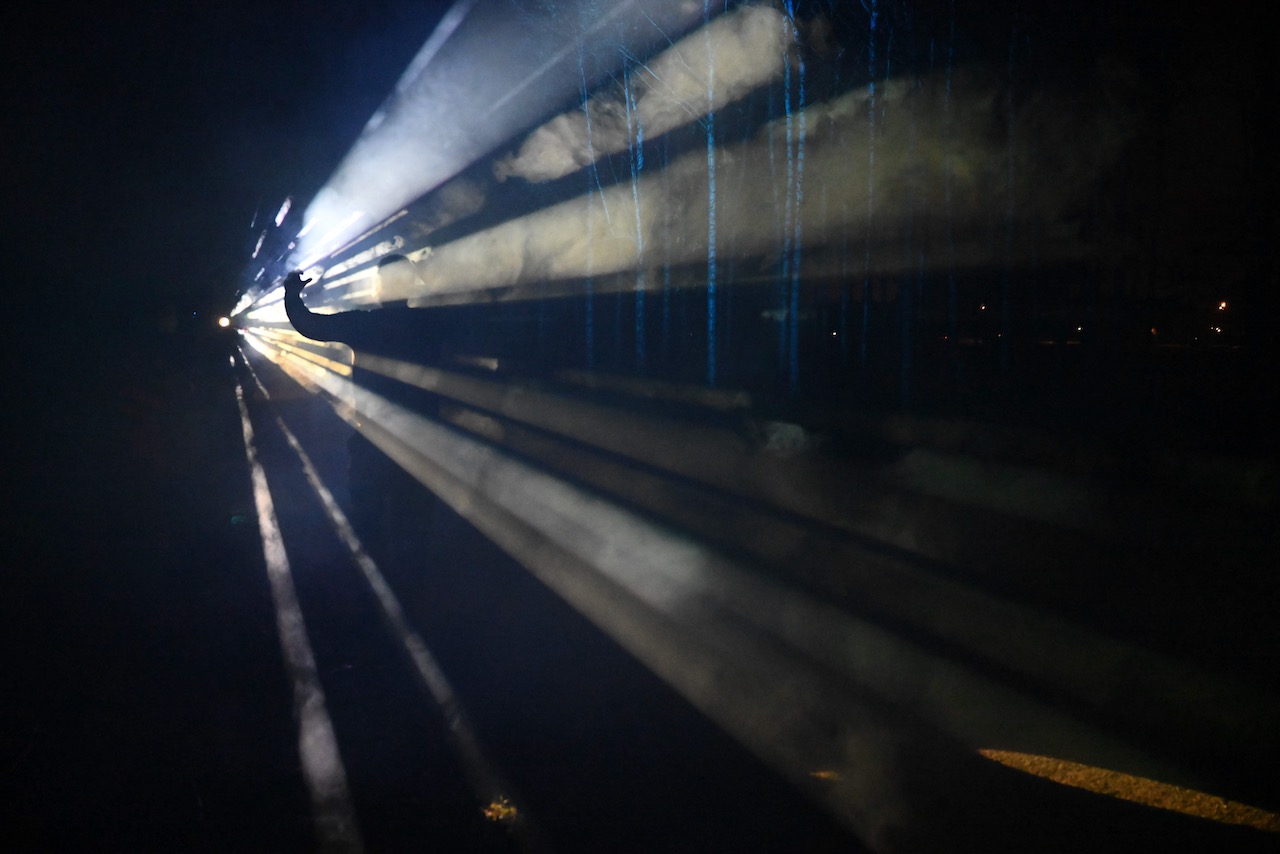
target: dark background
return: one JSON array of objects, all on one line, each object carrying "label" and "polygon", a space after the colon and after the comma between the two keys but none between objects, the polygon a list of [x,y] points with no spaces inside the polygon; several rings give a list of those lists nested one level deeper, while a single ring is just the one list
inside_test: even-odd
[{"label": "dark background", "polygon": [[2,164],[7,291],[22,300],[23,291],[52,287],[101,305],[128,303],[144,310],[230,305],[252,242],[250,224],[256,213],[270,218],[288,194],[302,202],[321,185],[432,29],[444,3],[381,2],[156,3],[61,3],[5,7],[4,21]]}]

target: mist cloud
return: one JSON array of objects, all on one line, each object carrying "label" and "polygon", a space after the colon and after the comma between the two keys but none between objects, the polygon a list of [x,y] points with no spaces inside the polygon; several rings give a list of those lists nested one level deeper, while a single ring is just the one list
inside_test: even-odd
[{"label": "mist cloud", "polygon": [[512,176],[538,183],[560,178],[606,155],[627,150],[640,131],[649,139],[699,120],[712,108],[718,110],[781,76],[795,41],[790,22],[777,9],[749,5],[715,19],[703,29],[683,39],[647,63],[638,65],[624,81],[589,99],[583,107],[561,115],[531,133],[516,153],[500,160],[493,167],[500,181]]},{"label": "mist cloud", "polygon": [[[754,258],[765,268],[798,247],[820,259],[838,253],[844,267],[874,272],[898,268],[908,255],[928,266],[1026,263],[1077,256],[1091,249],[1077,216],[1090,202],[1103,171],[1115,162],[1131,130],[1123,114],[1110,110],[1105,99],[1043,93],[1011,110],[1008,91],[995,77],[971,70],[948,81],[942,76],[891,81],[876,90],[874,104],[865,88],[852,91],[791,116],[765,124],[750,140],[716,150],[716,250],[719,257]],[[693,151],[645,177],[562,203],[433,249],[430,260],[423,265],[421,299],[440,293],[706,262],[711,212],[706,152]],[[1010,228],[1021,237],[1010,242]]]}]

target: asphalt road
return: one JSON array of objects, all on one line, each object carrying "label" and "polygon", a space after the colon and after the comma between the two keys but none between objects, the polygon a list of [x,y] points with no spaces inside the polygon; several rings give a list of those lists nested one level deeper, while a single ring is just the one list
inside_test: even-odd
[{"label": "asphalt road", "polygon": [[[233,364],[234,338],[203,334],[128,336],[79,342],[70,334],[39,352],[41,370],[19,375],[14,396],[26,402],[8,455],[2,616],[5,686],[0,695],[0,834],[8,850],[123,851],[304,851],[347,843],[316,828],[317,795],[299,742],[299,669],[282,648],[278,589],[274,590],[235,391],[242,388],[255,457],[265,475],[319,686],[345,776],[346,797],[364,848],[375,851],[860,851],[862,842],[421,486],[364,444],[330,407],[261,359]],[[955,745],[921,731],[904,755],[906,781],[930,797],[930,833],[953,826],[958,851],[991,837],[989,850],[1266,850],[1275,837],[1090,795],[996,766],[944,755]],[[288,434],[294,435],[388,586],[380,595],[333,525]],[[424,679],[405,632],[430,653],[434,676]],[[894,850],[920,850],[908,839],[879,841]],[[403,623],[388,618],[388,600],[402,609]]]},{"label": "asphalt road", "polygon": [[[236,382],[244,384],[259,456],[267,477],[364,845],[369,850],[499,851],[544,847],[549,850],[680,851],[860,850],[852,836],[699,714],[685,701],[401,472],[374,462],[359,475],[372,483],[377,508],[353,510],[346,485],[351,429],[267,364],[257,370],[275,396],[266,401],[247,372],[230,368],[231,339],[200,335],[129,338],[121,333],[112,358],[70,337],[44,351],[61,361],[31,380],[22,443],[11,447],[2,621],[7,687],[0,694],[0,799],[7,850],[127,851],[303,851],[317,848],[311,801],[300,763],[291,684],[282,653],[235,397]],[[508,785],[520,820],[491,819],[445,724],[444,714],[387,624],[366,580],[337,536],[274,419],[278,412],[290,424],[343,505],[472,722],[480,748]]]}]

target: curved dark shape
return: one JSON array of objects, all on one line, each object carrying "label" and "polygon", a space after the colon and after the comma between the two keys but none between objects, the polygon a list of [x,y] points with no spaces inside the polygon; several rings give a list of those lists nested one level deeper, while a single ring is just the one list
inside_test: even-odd
[{"label": "curved dark shape", "polygon": [[300,271],[293,271],[284,280],[284,304],[289,320],[299,334],[317,341],[335,341],[347,344],[355,349],[367,349],[366,345],[375,341],[378,334],[374,317],[375,311],[351,311],[333,314],[316,314],[307,307],[301,297],[301,292],[310,281],[303,279]]},{"label": "curved dark shape", "polygon": [[320,341],[342,342],[359,351],[368,351],[408,358],[431,358],[434,354],[436,336],[425,329],[426,320],[422,313],[409,309],[403,296],[417,275],[412,263],[402,255],[389,255],[378,263],[376,278],[377,305],[374,310],[357,310],[331,314],[318,314],[311,311],[302,300],[301,292],[311,281],[303,279],[300,271],[291,272],[284,281],[286,313],[295,330],[305,337]]}]

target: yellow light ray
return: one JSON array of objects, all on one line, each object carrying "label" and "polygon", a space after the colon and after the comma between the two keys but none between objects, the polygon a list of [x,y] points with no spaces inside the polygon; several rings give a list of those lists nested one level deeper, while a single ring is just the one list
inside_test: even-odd
[{"label": "yellow light ray", "polygon": [[[338,359],[327,358],[306,347],[298,347],[287,343],[288,339],[277,330],[254,328],[246,331],[246,336],[251,336],[280,351],[289,353],[341,376],[348,377],[352,375],[352,357],[350,349],[343,345],[325,344],[322,348],[332,352]],[[313,347],[315,342],[305,341]],[[304,340],[295,334],[296,340]]]},{"label": "yellow light ray", "polygon": [[1202,792],[1116,771],[1051,757],[1003,750],[981,749],[978,754],[1009,767],[1042,777],[1057,783],[1149,806],[1228,824],[1242,825],[1280,834],[1280,815]]}]

